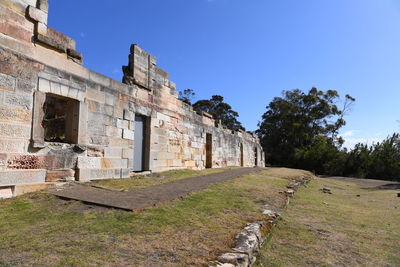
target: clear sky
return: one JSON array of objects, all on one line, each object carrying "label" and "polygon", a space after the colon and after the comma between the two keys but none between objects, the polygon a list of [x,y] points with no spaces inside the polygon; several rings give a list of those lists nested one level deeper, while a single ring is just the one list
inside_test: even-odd
[{"label": "clear sky", "polygon": [[127,64],[130,44],[137,43],[144,49],[157,57],[159,66],[169,72],[172,80],[177,83],[178,90],[190,88],[196,91],[197,99],[208,99],[214,94],[221,94],[240,115],[239,119],[248,130],[255,130],[267,104],[284,90],[299,89],[308,90],[313,86],[323,90],[334,89],[342,95],[349,94],[357,99],[351,113],[346,118],[348,125],[341,131],[349,146],[359,141],[379,141],[391,133],[400,131],[400,45],[400,0],[394,0],[140,0],[76,0],[60,1],[50,0],[49,26],[77,40],[77,50],[84,54],[84,66],[118,80],[122,78],[121,66]]}]

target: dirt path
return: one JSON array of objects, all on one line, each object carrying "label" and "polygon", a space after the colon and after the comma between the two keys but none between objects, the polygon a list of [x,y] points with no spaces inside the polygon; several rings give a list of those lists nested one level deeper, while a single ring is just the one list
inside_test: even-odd
[{"label": "dirt path", "polygon": [[138,211],[148,207],[154,206],[158,203],[174,199],[185,196],[191,192],[203,189],[212,184],[226,181],[233,178],[236,178],[249,173],[260,170],[259,168],[240,168],[202,176],[193,177],[153,186],[141,189],[134,189],[124,192],[89,186],[85,186],[77,184],[72,184],[61,189],[51,191],[50,193],[62,198],[77,200],[88,203],[128,210]]}]

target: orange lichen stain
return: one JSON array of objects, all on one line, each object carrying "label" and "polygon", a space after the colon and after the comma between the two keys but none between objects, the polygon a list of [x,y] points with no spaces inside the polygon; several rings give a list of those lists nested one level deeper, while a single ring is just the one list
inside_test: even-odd
[{"label": "orange lichen stain", "polygon": [[110,160],[105,158],[101,158],[101,168],[104,169],[111,168],[112,166]]}]

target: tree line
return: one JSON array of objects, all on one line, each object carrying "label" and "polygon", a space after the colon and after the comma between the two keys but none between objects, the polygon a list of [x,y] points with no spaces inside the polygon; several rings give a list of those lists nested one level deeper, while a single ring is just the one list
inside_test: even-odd
[{"label": "tree line", "polygon": [[[359,143],[349,150],[343,147],[344,140],[339,134],[339,130],[346,125],[345,117],[350,111],[355,101],[353,97],[347,94],[342,100],[336,90],[323,91],[313,87],[307,93],[297,89],[283,92],[281,97],[276,97],[268,104],[256,131],[259,136],[266,155],[266,161],[269,166],[276,166],[306,169],[317,174],[391,180],[400,181],[400,136],[397,132],[378,143],[370,145]],[[209,100],[200,100],[193,104],[193,109],[208,112],[213,115],[215,119],[220,119],[224,125],[233,130],[245,129],[237,119],[239,115],[230,105],[224,102],[223,96],[215,95]],[[189,88],[180,93],[181,100],[190,104],[195,92]]]}]

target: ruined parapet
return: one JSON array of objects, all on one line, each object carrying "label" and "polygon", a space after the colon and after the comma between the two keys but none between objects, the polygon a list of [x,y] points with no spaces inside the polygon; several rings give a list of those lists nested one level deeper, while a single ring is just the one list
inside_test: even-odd
[{"label": "ruined parapet", "polygon": [[130,85],[136,85],[141,87],[150,91],[157,90],[161,90],[163,86],[170,88],[170,94],[177,97],[176,86],[169,78],[169,73],[160,68],[155,64],[157,64],[156,57],[148,53],[141,48],[136,44],[132,44],[130,50],[129,61],[128,66],[123,66],[122,69],[124,74],[123,79],[123,83]]},{"label": "ruined parapet", "polygon": [[48,11],[49,9],[48,0],[4,0],[0,2],[0,21],[2,24],[0,28],[0,32],[15,39],[24,43],[34,43],[56,51],[65,54],[67,58],[77,63],[82,64],[83,58],[82,54],[76,51],[76,41],[47,26],[48,25]]},{"label": "ruined parapet", "polygon": [[83,62],[83,58],[82,54],[76,51],[76,42],[72,39],[47,26],[48,16],[48,0],[37,0],[37,7],[29,5],[27,9],[27,14],[28,18],[35,22],[34,38],[35,42],[53,49],[66,54],[69,58],[77,63],[82,64]]}]

